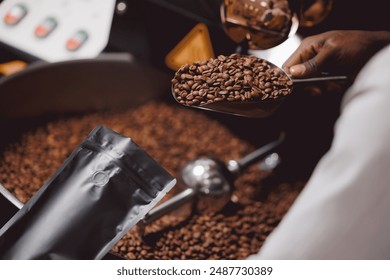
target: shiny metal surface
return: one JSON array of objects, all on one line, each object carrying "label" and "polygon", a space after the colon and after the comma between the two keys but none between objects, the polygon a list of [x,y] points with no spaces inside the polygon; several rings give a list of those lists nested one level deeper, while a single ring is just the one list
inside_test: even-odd
[{"label": "shiny metal surface", "polygon": [[195,190],[197,194],[196,210],[201,213],[210,213],[215,212],[223,208],[230,199],[233,188],[233,176],[227,169],[224,163],[218,160],[211,158],[201,158],[189,162],[183,169],[181,175],[181,179],[186,186]]},{"label": "shiny metal surface", "polygon": [[285,0],[225,0],[221,5],[221,18],[225,31],[235,43],[240,43],[247,41],[250,49],[267,49],[278,45],[284,41],[290,36],[296,33],[298,26],[298,21],[297,17],[290,7],[289,1]]},{"label": "shiny metal surface", "polygon": [[299,20],[299,25],[305,27],[311,27],[318,24],[324,20],[329,14],[333,8],[333,0],[299,0],[299,10],[298,14]]},{"label": "shiny metal surface", "polygon": [[176,195],[170,199],[159,205],[158,205],[149,211],[142,220],[144,224],[149,224],[154,221],[178,208],[184,204],[188,202],[193,200],[196,195],[197,194],[195,189],[191,188],[188,188]]},{"label": "shiny metal surface", "polygon": [[36,62],[28,66],[23,70],[12,75],[0,79],[0,120],[6,120],[36,117],[40,116],[108,110],[120,110],[139,105],[148,100],[162,94],[169,84],[169,76],[143,64],[127,54],[115,54],[103,55],[96,59],[78,60],[54,63]]}]

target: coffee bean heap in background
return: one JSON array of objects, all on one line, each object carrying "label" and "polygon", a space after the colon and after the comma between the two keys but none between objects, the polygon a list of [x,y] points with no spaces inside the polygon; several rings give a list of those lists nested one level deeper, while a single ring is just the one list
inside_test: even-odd
[{"label": "coffee bean heap in background", "polygon": [[280,31],[288,32],[290,25],[290,21],[292,16],[292,12],[290,8],[289,1],[285,0],[281,0],[275,1],[270,0],[266,1],[252,1],[248,3],[248,1],[237,1],[236,6],[235,13],[241,15],[248,20],[247,24],[254,27],[268,30],[282,32]]},{"label": "coffee bean heap in background", "polygon": [[273,99],[279,98],[290,94],[292,85],[292,81],[278,69],[272,66],[265,60],[252,56],[242,56],[238,54],[233,54],[229,56],[220,55],[217,59],[212,59],[201,62],[196,62],[192,65],[186,64],[179,69],[172,80],[173,92],[176,98],[181,104],[189,106],[196,106],[225,100],[233,102],[236,101],[247,101]]},{"label": "coffee bean heap in background", "polygon": [[[77,117],[65,118],[50,122],[24,135],[21,140],[7,148],[0,158],[0,182],[24,203],[50,178],[70,154],[97,125],[104,125],[132,139],[144,149],[176,178],[183,165],[192,159],[204,156],[214,156],[226,162],[230,159],[237,159],[256,149],[235,135],[219,123],[198,112],[194,112],[157,102],[151,102],[140,107],[123,112],[89,114]],[[241,259],[258,251],[265,239],[282,218],[302,188],[303,183],[281,183],[274,186],[266,199],[262,198],[261,185],[266,174],[260,171],[256,166],[252,167],[236,181],[234,194],[240,203],[229,203],[221,212],[213,214],[197,214],[189,215],[191,209],[188,205],[146,227],[144,241],[140,239],[136,229],[131,230],[117,244],[113,250],[128,259]],[[181,190],[178,184],[164,199],[167,199]],[[203,129],[206,122],[208,129]]]}]

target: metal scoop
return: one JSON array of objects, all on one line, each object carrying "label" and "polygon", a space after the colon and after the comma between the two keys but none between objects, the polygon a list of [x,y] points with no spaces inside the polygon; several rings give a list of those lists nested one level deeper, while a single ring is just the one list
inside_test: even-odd
[{"label": "metal scoop", "polygon": [[181,105],[200,109],[233,115],[254,118],[262,118],[270,115],[279,107],[298,85],[317,85],[325,82],[332,81],[340,83],[344,83],[348,81],[348,76],[326,76],[302,79],[293,79],[281,68],[263,59],[265,61],[273,68],[279,70],[280,75],[285,76],[288,80],[292,82],[291,90],[289,95],[282,97],[278,97],[273,99],[269,98],[263,100],[259,99],[250,101],[246,100],[230,101],[225,100],[208,103],[201,105],[193,105],[189,106],[180,102],[175,95],[173,85],[172,88],[172,94],[176,101]]},{"label": "metal scoop", "polygon": [[283,132],[278,139],[258,149],[239,160],[230,160],[226,165],[218,159],[212,158],[201,158],[193,160],[186,164],[182,170],[180,177],[181,182],[188,188],[175,196],[154,208],[143,218],[143,226],[139,224],[138,230],[141,237],[143,234],[144,226],[151,223],[181,206],[190,201],[194,202],[194,209],[199,213],[212,213],[220,210],[231,200],[231,196],[234,189],[234,180],[251,165],[263,159],[262,170],[272,170],[277,164],[279,157],[274,152],[285,139]]}]

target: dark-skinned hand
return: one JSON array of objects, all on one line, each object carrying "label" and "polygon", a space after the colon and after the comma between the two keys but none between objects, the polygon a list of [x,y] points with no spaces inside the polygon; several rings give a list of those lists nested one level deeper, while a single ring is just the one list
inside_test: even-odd
[{"label": "dark-skinned hand", "polygon": [[286,72],[296,78],[304,78],[318,76],[324,72],[332,74],[340,74],[354,77],[371,57],[378,51],[390,42],[390,32],[386,31],[330,31],[324,33],[308,37],[304,39],[298,48],[286,61],[283,66]]}]

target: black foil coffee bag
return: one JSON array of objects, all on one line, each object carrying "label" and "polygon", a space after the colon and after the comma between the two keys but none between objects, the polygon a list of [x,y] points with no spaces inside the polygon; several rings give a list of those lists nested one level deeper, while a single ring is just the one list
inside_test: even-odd
[{"label": "black foil coffee bag", "polygon": [[97,127],[91,133],[70,156],[53,176],[0,231],[0,259],[101,259],[126,233],[130,229],[174,186],[176,180],[144,151],[130,139],[122,136],[105,127]]}]

